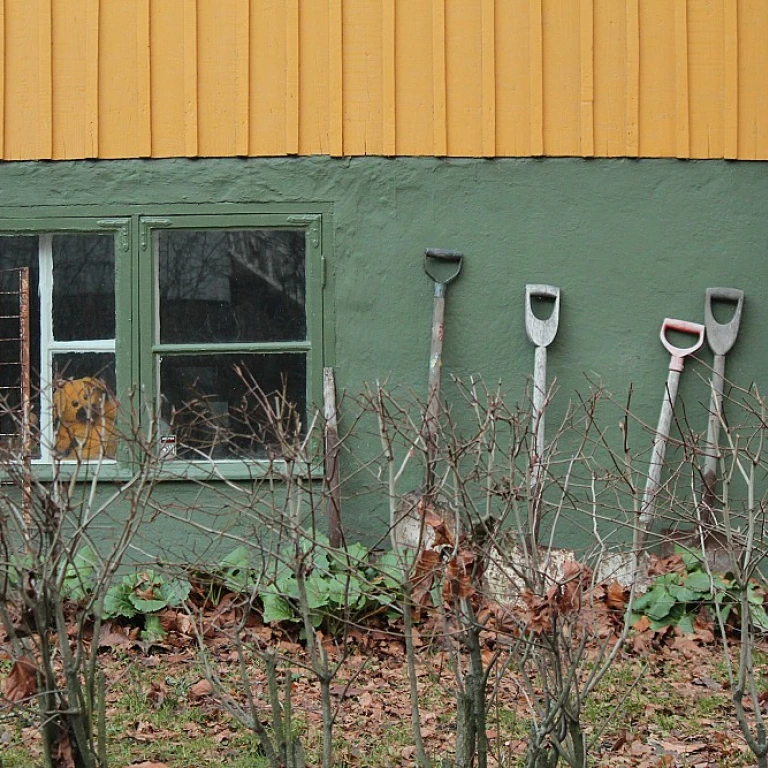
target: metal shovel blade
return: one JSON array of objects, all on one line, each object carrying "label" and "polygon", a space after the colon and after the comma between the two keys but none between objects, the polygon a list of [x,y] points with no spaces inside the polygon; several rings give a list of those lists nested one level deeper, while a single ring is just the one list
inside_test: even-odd
[{"label": "metal shovel blade", "polygon": [[[715,355],[726,355],[734,344],[739,330],[744,300],[744,292],[738,289],[719,287],[705,289],[705,319],[706,335],[709,347]],[[727,302],[736,305],[733,316],[728,323],[718,323],[714,316],[712,308],[714,302]]]},{"label": "metal shovel blade", "polygon": [[[527,284],[526,289],[526,307],[525,314],[526,332],[530,341],[537,347],[545,347],[552,343],[557,333],[559,322],[560,288],[551,285],[541,284]],[[554,300],[554,306],[551,314],[546,320],[539,319],[532,310],[532,302],[534,298]]]}]

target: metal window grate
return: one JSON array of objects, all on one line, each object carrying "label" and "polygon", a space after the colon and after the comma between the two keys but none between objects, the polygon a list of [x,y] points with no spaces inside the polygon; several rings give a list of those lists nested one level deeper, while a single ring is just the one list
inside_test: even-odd
[{"label": "metal window grate", "polygon": [[30,319],[30,280],[28,267],[0,270],[0,443],[5,449],[29,457],[32,448],[31,429]]}]

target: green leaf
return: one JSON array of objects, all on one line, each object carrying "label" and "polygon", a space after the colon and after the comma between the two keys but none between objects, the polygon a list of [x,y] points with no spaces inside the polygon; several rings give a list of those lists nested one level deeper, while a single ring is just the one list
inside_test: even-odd
[{"label": "green leaf", "polygon": [[364,607],[368,601],[365,582],[353,574],[337,574],[328,582],[327,591],[331,605],[339,609],[356,611]]},{"label": "green leaf", "polygon": [[63,597],[75,600],[82,600],[94,589],[96,568],[98,567],[98,556],[92,547],[86,546],[79,551],[65,569],[61,590]]},{"label": "green leaf", "polygon": [[750,616],[754,625],[762,631],[768,631],[768,614],[762,606],[750,605]]},{"label": "green leaf", "polygon": [[329,601],[328,584],[328,580],[318,573],[313,571],[305,581],[308,607],[312,611],[322,608],[327,608]]},{"label": "green leaf", "polygon": [[298,599],[298,586],[294,575],[289,571],[284,573],[278,578],[274,584],[266,588],[267,590],[271,589],[277,593],[288,598]]},{"label": "green leaf", "polygon": [[172,580],[160,584],[155,593],[158,600],[164,600],[165,606],[177,606],[183,603],[189,595],[191,588],[190,583],[185,580]]},{"label": "green leaf", "polygon": [[698,601],[701,599],[701,594],[692,590],[685,586],[671,585],[669,591],[676,601],[682,603],[686,603]]},{"label": "green leaf", "polygon": [[680,555],[686,568],[690,572],[702,568],[703,562],[703,558],[700,553],[691,550],[676,544],[675,549],[675,553]]},{"label": "green leaf", "polygon": [[681,630],[685,632],[690,634],[694,632],[694,625],[695,615],[690,613],[686,613],[678,620],[677,625]]},{"label": "green leaf", "polygon": [[262,597],[263,612],[262,616],[264,623],[277,623],[285,621],[297,621],[298,619],[289,603],[281,595],[265,593],[260,597]]},{"label": "green leaf", "polygon": [[139,598],[132,594],[131,595],[130,600],[138,613],[149,614],[162,609],[168,607],[167,601],[163,599],[153,599]]},{"label": "green leaf", "polygon": [[236,569],[245,569],[250,566],[249,551],[246,547],[241,545],[228,554],[220,563],[220,568],[229,570]]},{"label": "green leaf", "polygon": [[703,571],[695,571],[686,576],[683,582],[684,586],[693,591],[706,595],[711,594],[712,583],[708,574]]},{"label": "green leaf", "polygon": [[144,628],[141,633],[141,639],[145,641],[157,641],[162,639],[166,634],[162,627],[159,616],[155,615],[147,615],[145,618]]},{"label": "green leaf", "polygon": [[250,567],[249,552],[245,546],[238,547],[223,559],[220,565],[220,570],[225,586],[233,592],[246,592],[252,589],[254,584]]},{"label": "green leaf", "polygon": [[112,586],[106,593],[104,601],[103,610],[105,618],[111,618],[120,616],[131,618],[138,613],[131,599],[133,592],[129,584],[121,583]]},{"label": "green leaf", "polygon": [[668,614],[657,619],[651,619],[651,628],[655,631],[671,626],[677,626],[687,613],[683,604],[676,603],[669,612]]},{"label": "green leaf", "polygon": [[397,589],[401,587],[403,580],[403,564],[397,554],[390,551],[382,555],[371,569],[373,573],[373,579],[379,581],[386,587],[392,589]]},{"label": "green leaf", "polygon": [[676,604],[676,600],[666,589],[657,591],[657,588],[652,591],[654,598],[646,611],[647,615],[652,619],[659,622],[669,615]]}]

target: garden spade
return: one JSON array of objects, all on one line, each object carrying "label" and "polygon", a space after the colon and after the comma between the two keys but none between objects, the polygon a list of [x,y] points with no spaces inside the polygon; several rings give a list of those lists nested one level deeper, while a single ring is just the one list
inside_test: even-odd
[{"label": "garden spade", "polygon": [[433,316],[431,334],[431,346],[429,362],[428,388],[426,414],[427,450],[427,465],[425,487],[425,493],[428,497],[435,494],[435,465],[437,449],[437,422],[439,415],[440,395],[442,376],[442,355],[444,332],[444,317],[447,286],[459,276],[463,265],[463,254],[453,250],[437,249],[425,249],[424,270],[427,276],[434,281]]},{"label": "garden spade", "polygon": [[[526,289],[525,323],[528,338],[535,346],[534,372],[532,406],[533,442],[531,484],[532,489],[537,489],[541,483],[545,435],[545,409],[547,389],[546,368],[547,348],[555,338],[559,323],[560,289],[551,285],[537,284],[527,284]],[[540,516],[539,512],[538,493],[533,493],[534,501],[529,533],[532,539],[530,543],[536,546]],[[545,319],[538,318],[533,311],[531,301],[535,299],[544,299],[554,302],[550,316]]]},{"label": "garden spade", "polygon": [[438,422],[440,410],[440,395],[442,376],[442,359],[445,306],[447,286],[459,276],[463,265],[463,254],[457,251],[441,249],[426,249],[424,257],[424,271],[434,284],[427,401],[424,419],[426,458],[425,481],[423,491],[412,491],[405,495],[399,504],[392,527],[393,550],[401,546],[418,549],[428,544],[423,512],[436,503],[436,471]]},{"label": "garden spade", "polygon": [[[667,445],[680,376],[684,368],[685,358],[697,351],[704,343],[705,329],[703,325],[686,321],[667,318],[663,321],[660,337],[662,343],[671,356],[660,416],[654,440],[648,476],[641,503],[637,529],[635,553],[639,555],[644,547],[648,528],[652,519],[657,495],[660,487],[660,481],[666,446]],[[673,345],[667,335],[671,331],[693,336],[693,343],[684,349]]]},{"label": "garden spade", "polygon": [[[722,421],[722,408],[724,381],[725,357],[735,342],[740,324],[744,298],[744,293],[737,288],[707,288],[705,295],[705,321],[707,342],[714,356],[712,374],[710,384],[711,393],[707,437],[707,450],[702,467],[703,477],[702,509],[709,516],[712,510],[715,497],[719,431]],[[728,323],[719,323],[714,317],[712,305],[716,302],[735,304],[734,314]]]}]

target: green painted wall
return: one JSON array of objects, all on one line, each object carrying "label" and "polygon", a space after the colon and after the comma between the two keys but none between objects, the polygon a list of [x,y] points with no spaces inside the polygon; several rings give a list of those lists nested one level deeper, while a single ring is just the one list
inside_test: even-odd
[{"label": "green painted wall", "polygon": [[[548,282],[562,287],[561,328],[549,351],[549,372],[559,380],[559,392],[550,419],[553,424],[576,392],[588,390],[587,376],[600,379],[622,401],[633,383],[635,412],[645,423],[656,424],[669,360],[657,337],[665,315],[703,322],[704,289],[713,285],[743,287],[747,295],[742,331],[727,364],[727,376],[742,385],[768,380],[768,175],[763,163],[685,162],[670,160],[461,160],[361,158],[345,160],[313,158],[12,163],[0,165],[0,216],[20,216],[28,209],[54,205],[112,216],[151,203],[154,214],[167,204],[235,203],[297,208],[303,203],[331,204],[333,213],[332,294],[335,311],[335,345],[333,352],[338,388],[354,393],[377,379],[425,393],[432,289],[421,268],[424,247],[454,248],[466,253],[465,273],[450,289],[446,325],[445,370],[465,379],[480,374],[491,385],[499,381],[512,399],[520,399],[533,365],[533,350],[524,332],[524,287],[527,282]],[[681,387],[691,425],[706,429],[706,383],[690,368]],[[369,537],[384,530],[366,497],[345,507],[351,532]],[[650,447],[650,438],[636,431],[634,449]],[[175,523],[160,535],[178,535]]]}]

